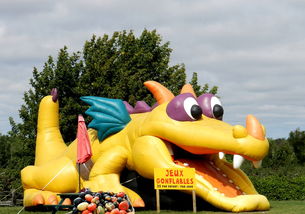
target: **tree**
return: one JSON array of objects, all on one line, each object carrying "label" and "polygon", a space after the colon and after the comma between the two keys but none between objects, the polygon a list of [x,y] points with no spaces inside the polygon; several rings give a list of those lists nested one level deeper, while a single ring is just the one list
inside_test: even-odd
[{"label": "tree", "polygon": [[0,134],[0,151],[1,149],[0,158],[0,168],[5,168],[7,166],[8,162],[8,161],[10,158],[10,148],[9,139],[8,141],[9,136],[8,135],[4,135]]},{"label": "tree", "polygon": [[104,97],[109,97],[122,99],[127,101],[132,104],[139,100],[145,100],[149,105],[154,102],[150,93],[143,87],[143,83],[148,80],[154,80],[159,82],[164,85],[177,94],[185,82],[185,70],[184,65],[175,65],[171,67],[169,65],[170,54],[172,50],[169,47],[169,43],[161,44],[161,37],[154,31],[151,32],[144,30],[140,37],[137,39],[132,31],[115,32],[111,38],[107,35],[97,39],[94,35],[91,40],[86,42],[84,48],[84,62],[86,66],[80,78],[81,85],[80,90],[82,95],[96,95]]},{"label": "tree", "polygon": [[294,152],[296,156],[299,163],[301,164],[305,163],[305,131],[301,131],[299,128],[294,131],[291,131],[289,134],[288,141],[292,146],[294,150]]},{"label": "tree", "polygon": [[278,139],[269,139],[268,138],[270,147],[269,148],[269,152],[267,156],[263,161],[263,165],[266,166],[273,168],[286,167],[290,167],[296,163],[296,156],[294,152],[293,148],[286,139],[280,138]]},{"label": "tree", "polygon": [[[33,76],[30,80],[31,89],[24,93],[24,103],[19,111],[19,114],[22,121],[19,125],[11,121],[15,134],[17,143],[25,149],[31,157],[34,157],[37,116],[39,103],[42,98],[50,93],[52,88],[57,88],[59,92],[60,116],[60,122],[61,132],[66,143],[75,139],[77,127],[77,115],[84,112],[89,107],[78,98],[87,95],[122,99],[127,101],[131,104],[135,104],[139,100],[145,100],[150,106],[155,102],[148,90],[143,85],[144,81],[151,80],[157,81],[169,88],[174,94],[178,94],[186,80],[185,67],[183,64],[169,66],[171,51],[168,42],[162,43],[161,36],[154,31],[144,30],[140,36],[136,37],[132,31],[113,32],[112,38],[106,34],[101,37],[93,35],[91,39],[85,42],[82,52],[78,52],[69,54],[67,46],[60,50],[55,60],[50,56],[44,66],[40,73],[36,67],[33,71]],[[204,86],[208,91],[208,85]]]},{"label": "tree", "polygon": [[191,80],[189,83],[192,85],[195,92],[198,96],[205,93],[211,93],[215,95],[216,94],[217,94],[218,87],[217,86],[213,86],[210,90],[209,88],[209,85],[207,83],[203,85],[205,86],[200,86],[198,83],[198,76],[196,72],[194,72]]},{"label": "tree", "polygon": [[23,122],[17,126],[20,133],[24,138],[23,143],[31,147],[32,155],[35,147],[34,141],[35,141],[38,110],[40,100],[45,96],[50,94],[52,88],[57,88],[59,92],[60,108],[62,116],[60,119],[60,125],[62,133],[64,133],[63,137],[68,142],[75,138],[76,122],[77,112],[80,108],[78,104],[79,94],[77,90],[79,76],[82,71],[83,67],[82,61],[80,59],[80,53],[74,53],[70,55],[69,54],[66,47],[60,50],[57,59],[56,64],[50,55],[41,72],[39,72],[35,67],[33,71],[33,76],[30,80],[31,89],[24,93],[24,103],[19,111],[19,115]]}]

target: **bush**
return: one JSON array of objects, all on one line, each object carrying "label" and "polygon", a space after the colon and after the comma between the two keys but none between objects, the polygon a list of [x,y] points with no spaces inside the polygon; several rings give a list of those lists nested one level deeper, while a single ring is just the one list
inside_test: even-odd
[{"label": "bush", "polygon": [[271,175],[264,177],[250,176],[250,178],[259,193],[266,196],[269,200],[305,200],[305,176],[296,177],[292,177],[284,176],[280,177],[277,175]]},{"label": "bush", "polygon": [[294,150],[295,156],[296,154],[297,159],[300,164],[304,164],[305,162],[305,131],[301,131],[299,128],[294,131],[291,131],[289,134],[288,141],[292,146]]},{"label": "bush", "polygon": [[1,168],[0,179],[0,192],[5,191],[11,191],[11,189],[18,189],[22,190],[21,186],[20,175],[20,170],[16,169],[12,169],[4,168],[6,169]]},{"label": "bush", "polygon": [[277,168],[285,166],[293,166],[297,163],[297,159],[295,154],[293,148],[286,139],[280,138],[278,139],[268,139],[269,141],[269,151],[268,155],[264,158],[263,165],[264,167]]}]

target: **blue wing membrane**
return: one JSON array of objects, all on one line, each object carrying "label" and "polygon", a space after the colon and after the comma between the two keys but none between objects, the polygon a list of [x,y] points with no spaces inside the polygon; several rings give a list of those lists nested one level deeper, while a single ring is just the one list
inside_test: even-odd
[{"label": "blue wing membrane", "polygon": [[83,96],[79,98],[91,106],[85,113],[94,119],[89,123],[88,127],[94,129],[98,131],[98,139],[101,141],[108,137],[109,135],[114,134],[122,130],[128,124],[131,119],[122,100],[91,96]]}]

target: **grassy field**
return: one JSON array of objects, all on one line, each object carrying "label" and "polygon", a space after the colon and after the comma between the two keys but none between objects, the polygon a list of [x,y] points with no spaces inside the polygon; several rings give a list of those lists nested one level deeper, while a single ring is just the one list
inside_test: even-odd
[{"label": "grassy field", "polygon": [[[271,201],[271,209],[270,211],[260,212],[247,212],[247,214],[263,214],[261,213],[268,214],[304,214],[305,212],[305,201]],[[15,214],[23,208],[21,207],[0,207],[0,214]],[[169,211],[163,210],[162,209],[161,214],[190,214],[193,212],[191,211]],[[224,214],[228,214],[228,212],[211,211],[206,211],[202,210],[204,211],[198,211],[199,214]],[[52,213],[50,212],[35,212],[23,211],[20,213],[25,214],[39,214]],[[154,214],[157,212],[155,211],[143,211],[139,212],[136,213],[140,214]],[[60,214],[64,214],[68,212],[64,211],[61,211],[57,213]]]}]

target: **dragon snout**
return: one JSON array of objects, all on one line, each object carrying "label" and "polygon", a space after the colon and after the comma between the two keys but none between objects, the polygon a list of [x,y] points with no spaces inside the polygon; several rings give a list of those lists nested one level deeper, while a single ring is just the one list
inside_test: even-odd
[{"label": "dragon snout", "polygon": [[248,134],[255,138],[260,140],[264,140],[265,138],[265,132],[264,128],[261,124],[257,119],[257,118],[252,115],[248,115],[246,119],[246,128],[240,125],[237,125],[233,127],[233,134],[234,138],[243,138],[247,136]]}]

